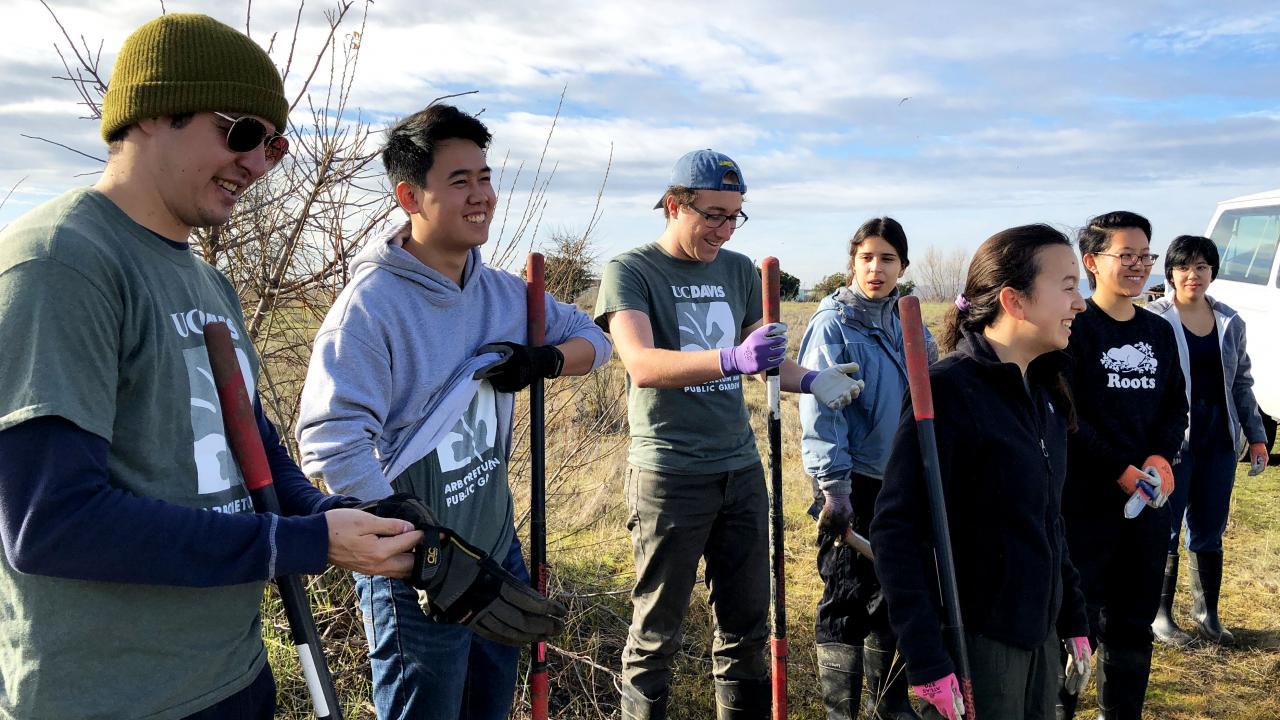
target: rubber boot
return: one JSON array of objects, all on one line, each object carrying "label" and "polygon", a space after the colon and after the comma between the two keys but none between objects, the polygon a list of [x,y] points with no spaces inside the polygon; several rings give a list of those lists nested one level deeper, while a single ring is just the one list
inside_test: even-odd
[{"label": "rubber boot", "polygon": [[817,644],[818,675],[827,720],[857,720],[859,713],[863,667],[863,647],[832,643]]},{"label": "rubber boot", "polygon": [[1192,616],[1198,625],[1200,631],[1209,642],[1231,644],[1234,640],[1233,635],[1221,625],[1218,614],[1218,610],[1223,568],[1223,552],[1209,552],[1191,553],[1189,563],[1193,603]]},{"label": "rubber boot", "polygon": [[1099,720],[1141,720],[1151,663],[1151,648],[1114,648],[1103,642],[1098,651],[1097,687],[1100,710]]},{"label": "rubber boot", "polygon": [[1176,593],[1179,559],[1175,552],[1167,554],[1160,604],[1156,618],[1151,627],[1156,639],[1166,645],[1178,648],[1185,647],[1194,640],[1190,635],[1179,628],[1174,619],[1172,609],[1174,597]]},{"label": "rubber boot", "polygon": [[863,668],[867,686],[863,701],[863,709],[870,720],[920,720],[920,716],[913,710],[908,699],[908,683],[904,666],[900,663],[895,667],[893,662],[896,651],[896,638],[890,634],[872,632],[864,642],[864,661]]},{"label": "rubber boot", "polygon": [[667,716],[668,694],[664,692],[654,699],[649,698],[625,681],[622,685],[621,700],[621,713],[623,720],[666,720]]},{"label": "rubber boot", "polygon": [[772,709],[772,690],[770,681],[767,677],[763,679],[751,680],[715,680],[717,710],[717,720],[769,720]]}]

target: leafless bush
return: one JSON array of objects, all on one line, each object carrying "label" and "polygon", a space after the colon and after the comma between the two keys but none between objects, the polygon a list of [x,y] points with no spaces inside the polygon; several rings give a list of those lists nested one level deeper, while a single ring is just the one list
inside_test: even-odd
[{"label": "leafless bush", "polygon": [[950,301],[963,290],[968,267],[967,251],[962,248],[956,248],[948,252],[931,245],[925,252],[922,259],[914,260],[909,267],[908,272],[915,285],[914,293],[924,301],[935,302]]}]

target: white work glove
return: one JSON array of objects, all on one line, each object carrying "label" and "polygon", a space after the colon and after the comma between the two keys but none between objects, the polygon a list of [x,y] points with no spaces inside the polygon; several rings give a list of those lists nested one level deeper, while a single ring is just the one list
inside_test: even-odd
[{"label": "white work glove", "polygon": [[853,379],[849,376],[859,371],[859,365],[853,361],[830,366],[820,371],[809,371],[801,380],[801,392],[813,394],[818,401],[832,410],[840,410],[857,398],[865,387],[865,381]]},{"label": "white work glove", "polygon": [[1070,694],[1077,695],[1085,688],[1091,675],[1091,660],[1092,650],[1086,637],[1078,636],[1062,641],[1067,655],[1063,688]]}]

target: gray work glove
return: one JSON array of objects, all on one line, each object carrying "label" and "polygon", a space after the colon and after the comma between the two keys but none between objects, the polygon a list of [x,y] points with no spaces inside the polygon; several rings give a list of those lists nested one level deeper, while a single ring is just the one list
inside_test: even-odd
[{"label": "gray work glove", "polygon": [[420,604],[428,616],[438,622],[463,624],[484,638],[507,645],[522,646],[563,632],[567,609],[558,602],[545,598],[504,569],[484,552],[461,539],[452,530],[441,525],[427,505],[413,495],[402,493],[362,504],[357,508],[379,516],[407,520],[424,533],[424,540],[414,549],[414,569],[405,581],[419,591]]},{"label": "gray work glove", "polygon": [[858,363],[851,362],[832,365],[819,371],[809,371],[801,379],[801,393],[812,393],[817,401],[832,410],[840,410],[857,398],[865,387],[865,381],[849,377],[860,370]]}]

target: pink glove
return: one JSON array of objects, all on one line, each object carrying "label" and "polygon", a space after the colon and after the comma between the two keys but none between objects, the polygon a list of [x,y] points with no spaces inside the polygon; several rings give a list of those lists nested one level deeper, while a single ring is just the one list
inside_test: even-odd
[{"label": "pink glove", "polygon": [[1065,670],[1064,690],[1073,695],[1077,695],[1087,685],[1091,672],[1091,660],[1092,650],[1087,637],[1072,637],[1063,642],[1067,655]]},{"label": "pink glove", "polygon": [[778,366],[784,361],[787,344],[787,324],[778,322],[763,325],[754,331],[737,346],[720,349],[720,367],[725,376],[740,374],[755,374]]},{"label": "pink glove", "polygon": [[1249,450],[1251,461],[1251,467],[1248,475],[1252,477],[1261,474],[1267,466],[1269,458],[1269,451],[1265,443],[1258,442],[1249,444]]},{"label": "pink glove", "polygon": [[915,694],[926,701],[948,720],[961,720],[965,712],[961,690],[956,675],[952,673],[940,679],[921,685],[911,686]]}]

